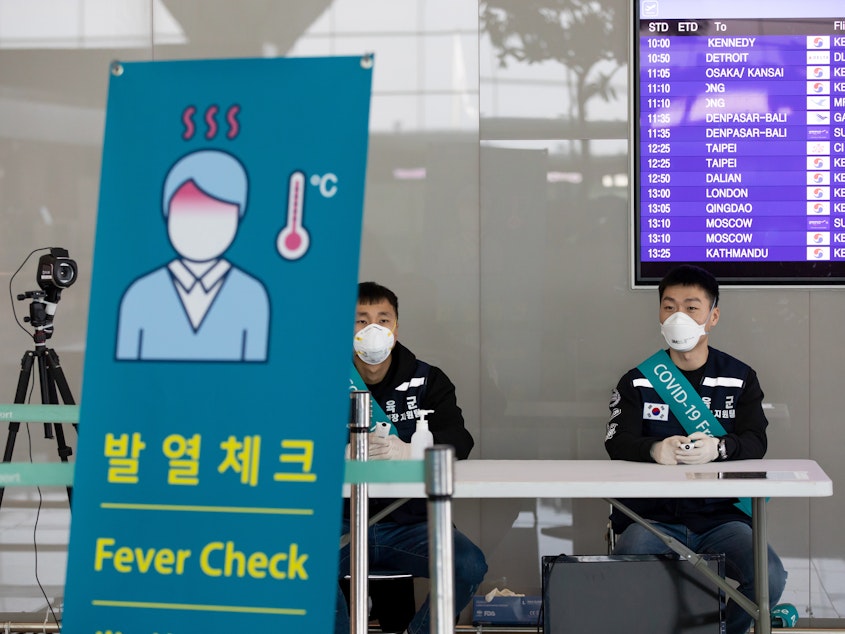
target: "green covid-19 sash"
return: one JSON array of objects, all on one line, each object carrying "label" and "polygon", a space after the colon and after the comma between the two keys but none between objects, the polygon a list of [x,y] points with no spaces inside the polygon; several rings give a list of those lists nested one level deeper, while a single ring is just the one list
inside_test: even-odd
[{"label": "green covid-19 sash", "polygon": [[[387,423],[390,427],[389,435],[398,435],[396,428],[376,400],[370,396],[372,413],[370,431],[375,431],[376,427],[378,423]],[[363,379],[353,363],[350,368],[349,391],[369,391]]]},{"label": "green covid-19 sash", "polygon": [[[699,395],[675,364],[665,350],[662,349],[637,366],[658,394],[669,407],[687,433],[701,432],[716,437],[725,436],[727,432],[703,401]],[[750,498],[739,498],[735,506],[751,517],[752,506]]]}]

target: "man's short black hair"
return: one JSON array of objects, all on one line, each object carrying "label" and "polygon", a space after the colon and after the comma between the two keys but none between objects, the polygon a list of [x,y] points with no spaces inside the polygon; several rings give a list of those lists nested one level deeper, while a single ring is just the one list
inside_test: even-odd
[{"label": "man's short black hair", "polygon": [[389,302],[393,308],[398,319],[398,299],[395,293],[386,287],[371,281],[359,283],[358,296],[358,303],[366,305],[375,304],[385,300]]},{"label": "man's short black hair", "polygon": [[679,265],[668,272],[660,282],[658,287],[660,300],[662,301],[665,289],[670,286],[698,286],[704,289],[711,301],[713,307],[718,306],[719,294],[719,284],[715,277],[708,271],[700,267],[693,265]]}]

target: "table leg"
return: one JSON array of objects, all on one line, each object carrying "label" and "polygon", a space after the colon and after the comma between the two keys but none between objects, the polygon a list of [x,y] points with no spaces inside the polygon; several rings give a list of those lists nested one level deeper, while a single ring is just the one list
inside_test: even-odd
[{"label": "table leg", "polygon": [[[733,601],[743,608],[746,612],[754,618],[757,625],[755,632],[760,633],[761,614],[765,611],[767,627],[764,634],[770,634],[771,626],[768,615],[768,584],[766,584],[766,609],[762,610],[753,602],[742,594],[724,579],[711,570],[702,556],[695,553],[685,545],[658,530],[647,521],[616,499],[606,498],[605,501],[619,509],[635,522],[663,541],[669,548],[692,564],[718,587]],[[752,538],[752,544],[755,560],[755,574],[758,561],[756,554],[758,550],[755,539],[756,531]],[[765,507],[761,516],[765,523]],[[752,506],[752,523],[755,511]],[[767,556],[764,561],[767,570]],[[767,552],[765,546],[762,552]]]},{"label": "table leg", "polygon": [[768,546],[766,524],[766,499],[757,497],[752,499],[752,521],[755,576],[756,601],[758,608],[758,616],[755,627],[755,633],[762,634],[771,634],[771,621],[769,605],[768,566]]}]

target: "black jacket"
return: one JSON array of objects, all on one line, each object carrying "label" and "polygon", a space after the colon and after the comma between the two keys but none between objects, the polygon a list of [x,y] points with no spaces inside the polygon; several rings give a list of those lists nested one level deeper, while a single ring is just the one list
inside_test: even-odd
[{"label": "black jacket", "polygon": [[[456,401],[455,386],[443,371],[417,359],[409,349],[397,342],[391,353],[391,363],[384,379],[377,384],[366,384],[373,398],[392,421],[401,440],[409,442],[416,428],[416,409],[434,410],[427,418],[435,444],[453,445],[457,459],[467,458],[474,444],[473,438],[465,426],[461,410]],[[382,520],[406,524],[427,521],[426,499],[411,499]],[[371,498],[369,505],[370,517],[395,500]]]},{"label": "black jacket", "polygon": [[[756,373],[748,365],[725,353],[709,347],[706,364],[697,370],[682,373],[696,390],[727,432],[726,439],[727,460],[760,459],[765,455],[767,445],[766,428],[768,423],[762,408],[763,395]],[[672,435],[689,435],[670,409],[665,421],[646,416],[646,404],[660,404],[665,403],[638,369],[632,369],[622,377],[612,394],[609,406],[611,413],[604,446],[611,458],[645,462],[653,461],[649,449],[655,442]],[[632,499],[620,500],[644,518],[665,523],[683,524],[695,532],[704,532],[727,521],[740,520],[750,524],[750,517],[734,506],[735,499],[690,498],[686,499]],[[620,533],[631,523],[630,519],[616,509],[611,516],[613,530]]]}]

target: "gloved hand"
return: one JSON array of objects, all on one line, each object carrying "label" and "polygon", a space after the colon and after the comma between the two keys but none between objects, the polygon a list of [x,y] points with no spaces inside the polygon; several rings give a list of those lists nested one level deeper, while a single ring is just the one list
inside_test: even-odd
[{"label": "gloved hand", "polygon": [[689,436],[689,440],[695,442],[695,447],[687,451],[678,453],[676,457],[678,462],[684,464],[704,464],[712,461],[716,459],[718,455],[718,439],[703,432],[695,432]]},{"label": "gloved hand", "polygon": [[376,436],[374,431],[368,434],[368,458],[371,460],[410,460],[411,448],[410,444],[403,441],[397,436],[393,435],[383,438]]},{"label": "gloved hand", "polygon": [[682,436],[671,436],[653,444],[650,450],[651,457],[659,464],[670,465],[678,464],[677,456],[680,452],[679,445],[687,439]]}]

